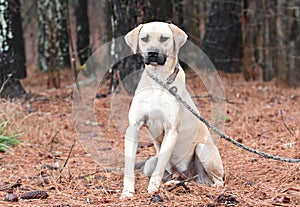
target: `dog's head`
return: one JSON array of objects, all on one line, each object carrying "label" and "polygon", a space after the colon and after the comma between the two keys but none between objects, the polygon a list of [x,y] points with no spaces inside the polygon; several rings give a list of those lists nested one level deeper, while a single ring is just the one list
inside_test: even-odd
[{"label": "dog's head", "polygon": [[179,28],[173,24],[170,24],[162,22],[153,22],[149,23],[140,25],[128,33],[125,37],[126,42],[131,48],[134,53],[140,53],[144,58],[145,64],[160,65],[164,65],[168,58],[176,58],[180,47],[186,42],[187,38],[186,33]]}]

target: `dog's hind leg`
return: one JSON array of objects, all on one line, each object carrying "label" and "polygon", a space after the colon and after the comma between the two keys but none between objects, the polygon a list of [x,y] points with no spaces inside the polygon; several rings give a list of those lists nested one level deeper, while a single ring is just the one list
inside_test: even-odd
[{"label": "dog's hind leg", "polygon": [[136,155],[138,143],[138,134],[140,127],[144,124],[142,123],[137,123],[129,126],[126,131],[125,140],[125,158],[124,179],[124,184],[122,193],[121,198],[133,196],[134,192],[135,178],[134,171]]},{"label": "dog's hind leg", "polygon": [[156,157],[158,156],[154,156],[145,161],[145,163],[144,170],[143,170],[145,175],[149,177],[151,176],[156,167],[158,158]]},{"label": "dog's hind leg", "polygon": [[[198,166],[198,173],[204,175],[204,181],[205,183],[207,179],[206,177],[208,176],[211,181],[212,185],[215,186],[220,186],[224,185],[224,179],[223,181],[224,173],[223,166],[219,152],[210,136],[209,139],[205,144],[201,144],[199,143],[196,147],[195,152],[195,156],[197,156],[194,160],[200,162],[195,166]],[[207,173],[207,176],[203,174],[203,170]]]},{"label": "dog's hind leg", "polygon": [[193,166],[194,172],[190,175],[193,176],[197,175],[198,176],[195,180],[196,183],[204,183],[202,184],[212,185],[213,183],[213,182],[210,177],[209,177],[202,164],[197,155],[195,155],[195,158],[193,163],[192,164],[192,168]]}]

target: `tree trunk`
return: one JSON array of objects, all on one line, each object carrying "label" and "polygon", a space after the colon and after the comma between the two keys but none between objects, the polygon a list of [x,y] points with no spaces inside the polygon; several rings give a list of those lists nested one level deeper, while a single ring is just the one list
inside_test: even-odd
[{"label": "tree trunk", "polygon": [[6,98],[16,98],[21,96],[25,94],[25,91],[21,85],[19,79],[26,77],[25,54],[23,32],[21,20],[20,7],[20,0],[2,0],[0,3],[0,17],[1,21],[0,28],[0,89],[0,96]]},{"label": "tree trunk", "polygon": [[68,15],[68,1],[62,0],[38,0],[39,31],[38,52],[38,67],[41,71],[48,72],[49,76],[48,85],[50,87],[60,87],[60,77],[59,70],[61,69],[70,68],[71,64],[70,63],[69,44],[68,29],[67,21]]},{"label": "tree trunk", "polygon": [[272,1],[264,0],[262,2],[262,9],[263,7],[266,14],[266,15],[262,23],[263,37],[262,36],[263,42],[263,74],[263,78],[266,82],[270,80],[275,76],[277,64],[276,63],[276,58],[272,58],[276,53],[275,49],[277,45],[276,28],[274,27],[276,24],[276,18],[275,14],[276,8],[276,2]]},{"label": "tree trunk", "polygon": [[[285,45],[287,41],[286,40],[287,38],[285,34],[286,30],[287,30],[286,23],[283,22],[281,18],[282,18],[281,15],[277,15],[276,26],[276,32],[278,35],[277,50],[276,52],[278,56],[277,75],[278,81],[285,83],[287,83],[287,76],[286,78],[287,70],[287,65],[286,58],[287,50],[286,52],[287,47]],[[287,5],[285,0],[279,0],[277,6],[276,13],[278,14],[282,14],[282,15],[286,12],[284,11]]]},{"label": "tree trunk", "polygon": [[300,77],[300,34],[299,36],[300,30],[300,7],[299,9],[300,1],[298,0],[294,0],[292,1],[288,1],[287,14],[289,18],[288,26],[289,26],[287,35],[289,38],[287,55],[288,69],[289,67],[287,76],[288,84],[293,87],[297,87],[299,85]]},{"label": "tree trunk", "polygon": [[[173,1],[163,1],[157,0],[151,1],[151,5],[148,1],[137,1],[117,0],[113,0],[111,5],[113,14],[112,17],[112,32],[113,38],[115,38],[123,36],[132,29],[139,25],[141,23],[152,21],[169,21],[172,19],[172,15]],[[136,88],[139,81],[140,76],[140,72],[144,67],[143,59],[140,55],[136,54],[128,57],[118,62],[112,66],[111,73],[111,78],[110,91],[114,92],[118,85],[120,80],[122,80],[131,73],[136,72],[133,78],[124,85],[126,90],[129,94],[133,94]],[[118,48],[116,46],[112,49],[116,59],[121,51],[122,53],[122,48]]]},{"label": "tree trunk", "polygon": [[[131,28],[138,26],[138,22],[137,21],[139,13],[137,12],[135,13],[131,11],[138,11],[142,3],[138,3],[134,1],[127,2],[126,0],[112,0],[112,8],[113,13],[112,20],[112,32],[113,38],[121,37],[122,36],[129,32]],[[111,78],[110,91],[115,93],[115,91],[121,80],[122,80],[131,73],[137,71],[141,70],[143,67],[143,61],[140,55],[133,55],[128,57],[127,57],[122,60],[118,61],[115,65],[112,66],[111,74]],[[111,48],[116,59],[120,53],[122,53],[123,48],[119,48],[116,44],[113,49]],[[131,95],[135,90],[135,84],[127,87],[124,83],[126,91]],[[123,44],[125,46],[125,40]]]},{"label": "tree trunk", "polygon": [[89,29],[88,12],[88,0],[75,0],[75,10],[76,24],[77,40],[76,45],[77,43],[77,52],[80,64],[83,65],[91,55],[90,42],[90,33]]},{"label": "tree trunk", "polygon": [[201,14],[199,12],[199,4],[203,4],[203,2],[196,1],[192,0],[187,0],[183,1],[184,6],[182,7],[184,8],[183,15],[184,15],[183,22],[183,27],[182,27],[187,34],[188,34],[189,38],[194,44],[199,45],[201,41],[200,36],[200,18],[199,18]]},{"label": "tree trunk", "polygon": [[300,20],[299,22],[300,16],[300,9],[299,4],[300,6],[300,0],[295,0],[295,5],[299,5],[296,7],[294,7],[294,16],[293,20],[295,25],[294,35],[295,49],[295,53],[293,57],[294,57],[295,61],[295,75],[292,77],[295,77],[295,84],[293,84],[294,87],[299,86],[300,78],[300,34]]},{"label": "tree trunk", "polygon": [[244,53],[244,68],[253,73],[252,69],[257,66],[260,68],[264,81],[269,81],[276,77],[277,83],[283,83],[292,86],[297,86],[300,80],[299,61],[300,51],[300,38],[299,34],[300,26],[299,20],[300,14],[299,4],[300,0],[280,0],[276,1],[260,0],[253,1],[249,1],[248,16],[243,26],[244,50],[247,54]]},{"label": "tree trunk", "polygon": [[68,7],[68,0],[55,0],[56,18],[55,18],[57,26],[57,39],[59,44],[58,56],[61,61],[61,65],[59,66],[63,69],[72,67],[71,66],[70,58],[69,45],[69,35],[68,26],[69,28],[68,21],[68,14],[69,16]]},{"label": "tree trunk", "polygon": [[216,0],[212,1],[210,16],[206,25],[206,31],[204,36],[203,45],[203,49],[205,53],[209,56],[217,69],[222,70],[226,72],[240,72],[242,67],[242,59],[243,55],[242,46],[241,16],[242,8],[242,4],[240,0],[224,1]]}]

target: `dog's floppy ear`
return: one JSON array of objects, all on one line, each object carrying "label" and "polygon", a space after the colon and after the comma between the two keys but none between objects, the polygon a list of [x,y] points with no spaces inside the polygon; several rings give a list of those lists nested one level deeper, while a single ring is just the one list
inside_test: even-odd
[{"label": "dog's floppy ear", "polygon": [[186,41],[188,36],[187,35],[185,32],[175,25],[170,23],[169,25],[168,23],[169,28],[172,30],[175,44],[175,49],[177,52],[182,45],[183,47],[183,45]]},{"label": "dog's floppy ear", "polygon": [[142,30],[143,24],[140,24],[140,25],[129,32],[125,35],[125,40],[127,44],[132,50],[134,54],[138,52],[138,45],[139,37],[138,39],[139,35],[141,28]]}]

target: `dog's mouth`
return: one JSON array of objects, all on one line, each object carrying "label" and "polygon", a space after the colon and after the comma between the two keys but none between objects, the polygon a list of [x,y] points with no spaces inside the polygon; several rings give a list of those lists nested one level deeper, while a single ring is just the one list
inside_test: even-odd
[{"label": "dog's mouth", "polygon": [[151,64],[154,65],[164,65],[166,61],[166,59],[167,59],[165,54],[160,53],[157,49],[149,49],[144,56],[144,63],[147,65]]}]

